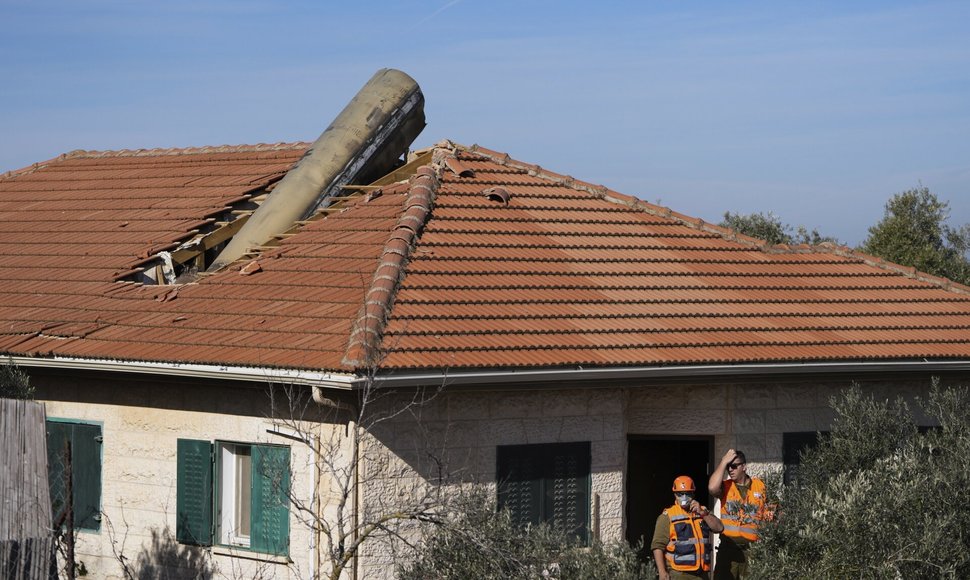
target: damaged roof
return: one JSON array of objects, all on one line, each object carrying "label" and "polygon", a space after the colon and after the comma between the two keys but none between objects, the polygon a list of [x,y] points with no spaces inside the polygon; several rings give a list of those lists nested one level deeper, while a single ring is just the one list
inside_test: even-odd
[{"label": "damaged roof", "polygon": [[74,153],[0,177],[0,352],[18,355],[326,370],[508,368],[726,364],[788,362],[970,359],[970,289],[839,247],[776,247],[624,195],[525,164],[493,151],[443,142],[430,151],[419,168],[297,224],[274,243],[215,273],[177,284],[148,284],[131,277],[164,252],[180,252],[222,227],[229,214],[245,215],[304,153],[306,143],[193,149]]}]

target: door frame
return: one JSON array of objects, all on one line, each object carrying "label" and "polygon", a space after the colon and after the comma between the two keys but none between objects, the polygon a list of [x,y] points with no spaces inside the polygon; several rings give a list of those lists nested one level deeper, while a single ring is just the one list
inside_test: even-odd
[{"label": "door frame", "polygon": [[[627,448],[624,475],[624,539],[629,541],[631,520],[635,518],[639,519],[645,532],[645,544],[649,542],[653,527],[651,516],[643,514],[633,514],[631,508],[631,498],[636,491],[631,488],[631,453],[635,442],[698,442],[707,444],[708,454],[706,461],[706,476],[700,481],[695,480],[695,485],[704,492],[697,494],[701,496],[707,496],[707,479],[715,465],[715,454],[716,436],[712,434],[708,435],[654,434],[627,434]],[[649,545],[645,545],[640,557],[650,559]],[[713,510],[714,498],[708,498],[707,506]],[[656,515],[660,515],[659,509]]]}]

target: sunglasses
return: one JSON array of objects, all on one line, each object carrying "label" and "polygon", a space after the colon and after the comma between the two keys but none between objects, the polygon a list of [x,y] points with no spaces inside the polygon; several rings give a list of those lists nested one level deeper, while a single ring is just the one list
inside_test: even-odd
[{"label": "sunglasses", "polygon": [[727,465],[727,469],[732,470],[739,468],[741,466],[746,465],[743,463],[733,463]]}]

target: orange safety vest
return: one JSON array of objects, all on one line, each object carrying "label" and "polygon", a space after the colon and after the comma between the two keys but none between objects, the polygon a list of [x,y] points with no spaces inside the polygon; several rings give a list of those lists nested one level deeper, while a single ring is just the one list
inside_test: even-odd
[{"label": "orange safety vest", "polygon": [[766,489],[763,481],[757,478],[752,478],[746,496],[742,498],[735,482],[731,480],[724,481],[722,485],[722,505],[720,518],[724,526],[723,535],[731,537],[740,537],[752,541],[759,540],[758,523],[766,518],[765,497]]},{"label": "orange safety vest", "polygon": [[679,505],[675,504],[662,512],[670,519],[669,539],[666,549],[666,560],[670,569],[680,571],[691,572],[701,570],[706,572],[711,569],[711,556],[710,529],[703,519],[682,509]]}]

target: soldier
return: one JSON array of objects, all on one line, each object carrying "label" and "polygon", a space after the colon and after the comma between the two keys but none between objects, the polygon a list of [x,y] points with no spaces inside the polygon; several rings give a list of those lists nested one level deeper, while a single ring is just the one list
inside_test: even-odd
[{"label": "soldier", "polygon": [[[759,537],[759,522],[766,518],[768,512],[765,507],[765,484],[761,479],[749,476],[746,471],[746,459],[744,453],[730,448],[723,457],[718,467],[709,479],[708,490],[711,496],[721,500],[721,517],[724,527],[717,553],[717,564],[714,575],[715,580],[735,580],[744,578],[747,574],[749,560],[748,549]],[[724,480],[725,472],[731,479]]]},{"label": "soldier", "polygon": [[708,579],[711,566],[712,534],[721,532],[724,528],[720,520],[712,514],[693,497],[696,490],[693,480],[687,476],[679,476],[673,482],[674,504],[666,509],[658,516],[651,547],[658,570],[660,580],[685,580]]}]

